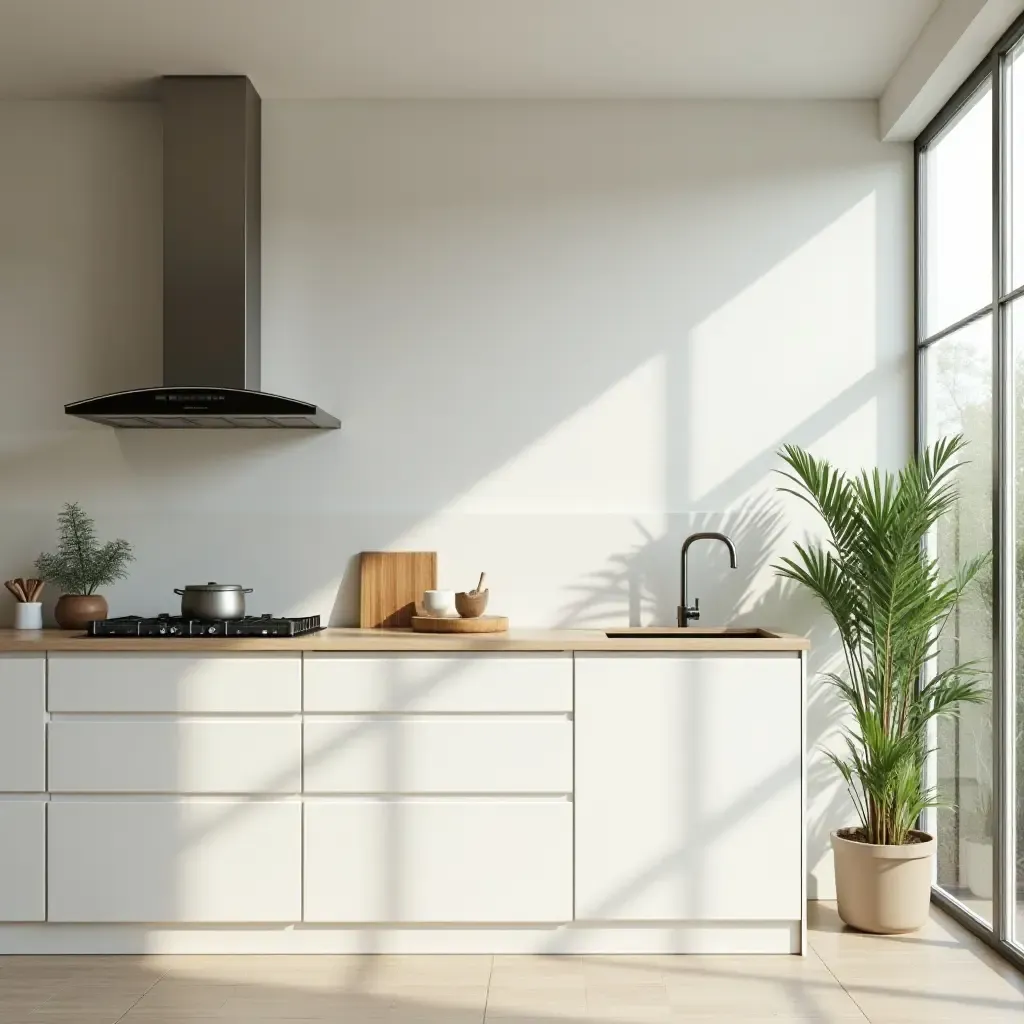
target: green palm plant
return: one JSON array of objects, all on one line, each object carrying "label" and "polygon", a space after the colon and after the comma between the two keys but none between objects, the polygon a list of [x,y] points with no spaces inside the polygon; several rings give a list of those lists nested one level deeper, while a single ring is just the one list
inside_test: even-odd
[{"label": "green palm plant", "polygon": [[902,844],[910,841],[921,811],[938,803],[936,791],[925,784],[926,730],[931,719],[956,714],[960,703],[978,703],[985,699],[974,664],[960,664],[928,675],[942,629],[961,596],[985,565],[987,554],[963,564],[952,578],[943,575],[937,562],[925,554],[923,541],[939,519],[955,505],[958,496],[952,477],[966,440],[959,435],[939,441],[895,475],[874,470],[849,476],[798,447],[788,444],[779,453],[789,468],[780,472],[787,482],[778,489],[802,499],[818,512],[829,530],[826,543],[796,544],[796,557],[782,559],[775,571],[814,592],[836,625],[845,657],[846,674],[826,674],[852,714],[852,725],[844,730],[845,756],[826,751],[847,784],[860,820],[859,839],[872,844]]}]

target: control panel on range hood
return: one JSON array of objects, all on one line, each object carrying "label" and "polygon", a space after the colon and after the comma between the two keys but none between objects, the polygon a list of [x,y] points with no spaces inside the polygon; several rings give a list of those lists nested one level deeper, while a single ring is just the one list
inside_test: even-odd
[{"label": "control panel on range hood", "polygon": [[114,393],[65,405],[66,414],[121,428],[280,428],[337,429],[341,422],[315,405],[260,391],[260,280],[261,112],[259,95],[245,76],[175,76],[162,79],[164,223],[163,386]]}]

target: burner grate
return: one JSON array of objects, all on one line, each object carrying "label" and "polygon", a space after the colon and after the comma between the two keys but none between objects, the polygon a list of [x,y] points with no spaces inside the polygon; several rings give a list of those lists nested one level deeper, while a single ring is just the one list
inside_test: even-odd
[{"label": "burner grate", "polygon": [[137,637],[174,639],[182,637],[294,637],[322,630],[319,615],[301,617],[249,616],[239,620],[195,620],[165,614],[154,617],[124,616],[89,622],[86,636],[95,637]]}]

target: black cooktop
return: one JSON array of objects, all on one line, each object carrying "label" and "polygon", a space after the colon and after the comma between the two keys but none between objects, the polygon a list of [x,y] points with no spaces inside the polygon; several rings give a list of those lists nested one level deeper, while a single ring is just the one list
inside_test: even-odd
[{"label": "black cooktop", "polygon": [[181,637],[293,637],[322,630],[319,615],[303,617],[277,617],[270,615],[252,616],[237,620],[197,620],[164,614],[154,617],[125,616],[89,622],[87,635],[95,637],[151,637],[171,639]]}]

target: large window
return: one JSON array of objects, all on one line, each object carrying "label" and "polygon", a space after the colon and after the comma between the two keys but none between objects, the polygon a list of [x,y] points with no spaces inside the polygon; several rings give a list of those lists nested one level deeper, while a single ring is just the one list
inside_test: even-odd
[{"label": "large window", "polygon": [[933,738],[932,775],[944,805],[927,822],[939,835],[937,899],[1009,957],[1024,966],[1024,48],[1022,20],[999,44],[918,140],[918,440],[920,449],[945,434],[963,433],[969,441],[968,460],[959,477],[960,503],[931,539],[931,552],[948,571],[978,553],[992,552],[990,567],[963,598],[937,645],[938,668],[969,661],[980,669],[987,702],[965,708],[957,720],[941,723]]}]

